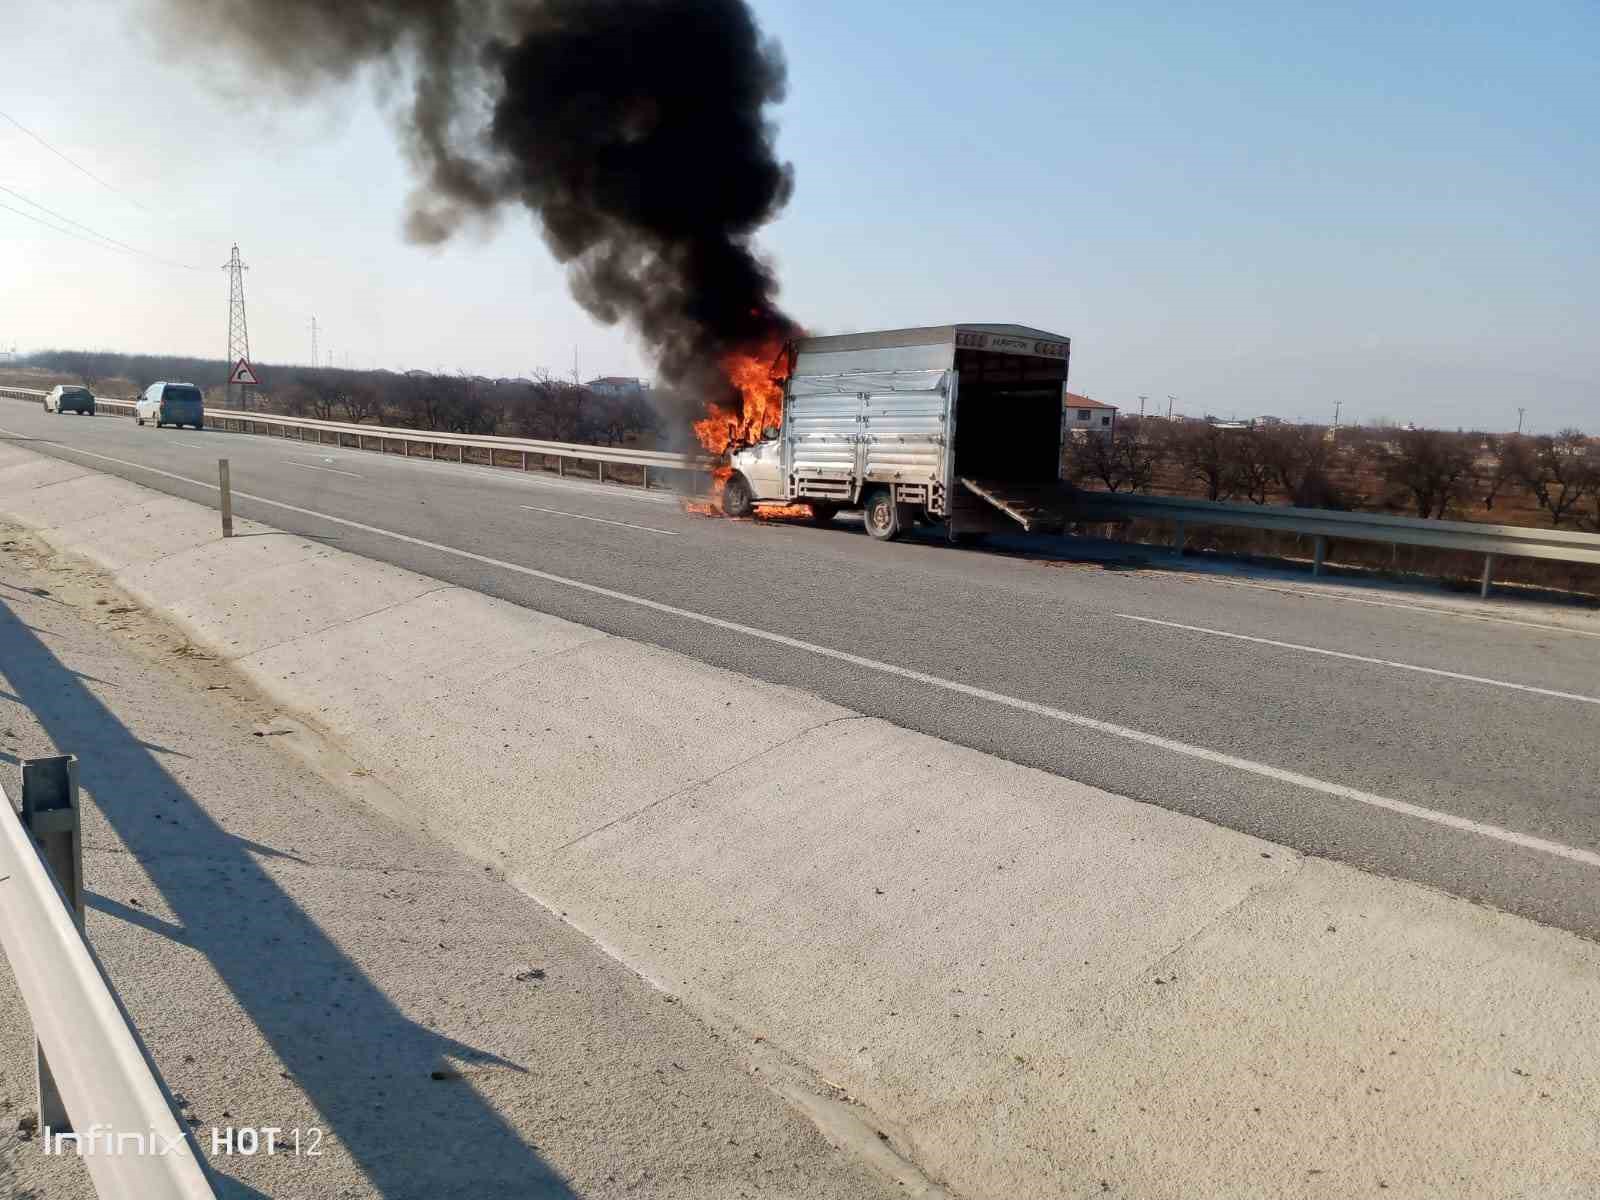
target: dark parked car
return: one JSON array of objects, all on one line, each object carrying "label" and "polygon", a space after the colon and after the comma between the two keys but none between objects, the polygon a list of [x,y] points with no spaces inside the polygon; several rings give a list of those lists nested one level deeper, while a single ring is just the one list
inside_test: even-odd
[{"label": "dark parked car", "polygon": [[44,411],[57,413],[74,412],[91,416],[95,415],[95,397],[86,387],[72,385],[58,385],[45,395],[43,402]]}]

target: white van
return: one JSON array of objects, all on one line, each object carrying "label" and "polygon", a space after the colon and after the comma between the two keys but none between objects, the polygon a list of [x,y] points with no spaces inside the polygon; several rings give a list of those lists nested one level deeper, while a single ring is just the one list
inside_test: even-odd
[{"label": "white van", "polygon": [[147,421],[153,421],[158,428],[168,425],[178,426],[191,425],[198,430],[204,427],[203,397],[199,388],[191,383],[175,382],[158,382],[147,388],[135,405],[137,423],[142,426]]}]

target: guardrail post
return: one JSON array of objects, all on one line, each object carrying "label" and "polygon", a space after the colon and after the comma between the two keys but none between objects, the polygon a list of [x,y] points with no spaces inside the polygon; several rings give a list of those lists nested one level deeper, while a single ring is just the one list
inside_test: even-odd
[{"label": "guardrail post", "polygon": [[528,460],[526,451],[521,451],[520,456],[521,469],[525,472],[528,470]]},{"label": "guardrail post", "polygon": [[643,481],[642,485],[645,490],[648,490],[650,485],[649,474],[649,468],[648,464],[644,464],[642,469],[643,471]]},{"label": "guardrail post", "polygon": [[1327,539],[1325,535],[1317,535],[1314,544],[1313,575],[1322,575],[1327,545]]},{"label": "guardrail post", "polygon": [[231,494],[230,467],[228,458],[220,458],[218,462],[222,533],[225,538],[233,537],[233,520]]},{"label": "guardrail post", "polygon": [[[73,755],[41,758],[22,761],[22,822],[54,878],[80,930],[84,922],[81,837],[78,806],[77,758]],[[36,1080],[39,1126],[55,1132],[70,1131],[70,1119],[41,1045],[36,1041]]]},{"label": "guardrail post", "polygon": [[557,455],[558,469],[558,477],[564,477],[565,471],[564,473],[565,455]]},{"label": "guardrail post", "polygon": [[1184,553],[1185,545],[1185,529],[1184,522],[1180,520],[1175,522],[1175,529],[1173,547],[1174,554],[1182,558]]},{"label": "guardrail post", "polygon": [[1492,552],[1484,555],[1484,562],[1481,579],[1480,592],[1481,597],[1486,598],[1490,595],[1492,587],[1492,574],[1496,556]]},{"label": "guardrail post", "polygon": [[604,467],[604,461],[602,460],[598,461],[597,460],[598,482],[605,482]]}]

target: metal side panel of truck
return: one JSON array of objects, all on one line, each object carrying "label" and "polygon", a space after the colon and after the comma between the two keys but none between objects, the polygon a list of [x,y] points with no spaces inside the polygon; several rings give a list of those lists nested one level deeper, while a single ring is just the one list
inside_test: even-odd
[{"label": "metal side panel of truck", "polygon": [[860,502],[863,489],[871,483],[893,486],[898,502],[923,506],[942,517],[952,468],[948,446],[956,389],[955,373],[950,370],[907,370],[794,376],[789,383],[783,437],[783,466],[789,482],[786,492],[797,499],[818,498],[848,505]]},{"label": "metal side panel of truck", "polygon": [[[824,520],[840,508],[867,508],[869,532],[889,538],[914,522],[943,523],[952,535],[1017,527],[1030,531],[1060,527],[1069,492],[1060,480],[1069,338],[1018,325],[951,325],[803,339],[791,346],[792,363],[779,439],[734,453],[735,497],[742,502],[809,502]],[[891,529],[873,524],[889,504]]]}]

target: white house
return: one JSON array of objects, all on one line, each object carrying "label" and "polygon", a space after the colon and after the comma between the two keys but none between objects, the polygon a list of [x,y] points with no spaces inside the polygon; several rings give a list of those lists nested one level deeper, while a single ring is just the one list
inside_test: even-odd
[{"label": "white house", "polygon": [[1063,398],[1066,429],[1070,432],[1091,432],[1114,433],[1118,408],[1082,395],[1066,392]]}]

